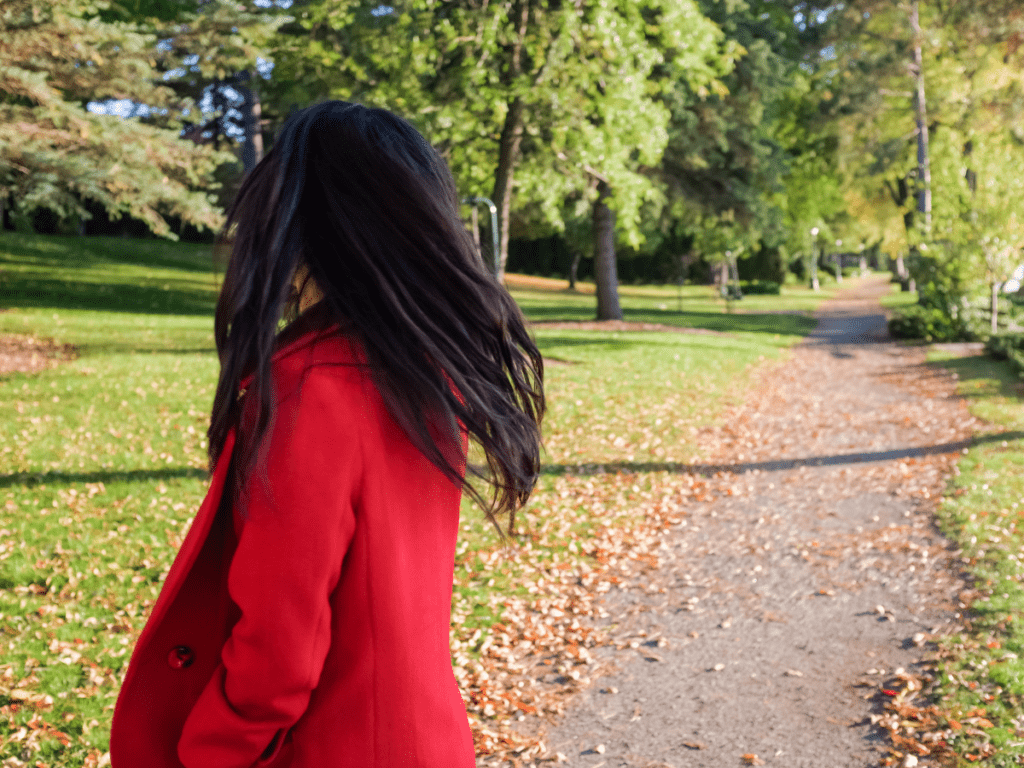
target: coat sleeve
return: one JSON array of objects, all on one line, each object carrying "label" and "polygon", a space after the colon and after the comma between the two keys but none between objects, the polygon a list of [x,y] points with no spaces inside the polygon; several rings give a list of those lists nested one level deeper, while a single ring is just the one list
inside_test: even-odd
[{"label": "coat sleeve", "polygon": [[184,725],[178,745],[178,756],[186,768],[250,768],[279,736],[301,717],[320,676],[331,641],[331,611],[329,599],[340,577],[342,563],[355,529],[354,500],[362,469],[357,413],[339,398],[338,387],[325,384],[331,380],[313,369],[304,378],[301,389],[281,396],[269,445],[265,479],[256,474],[250,482],[250,498],[228,576],[228,592],[241,614],[223,648],[220,666],[207,684]]}]

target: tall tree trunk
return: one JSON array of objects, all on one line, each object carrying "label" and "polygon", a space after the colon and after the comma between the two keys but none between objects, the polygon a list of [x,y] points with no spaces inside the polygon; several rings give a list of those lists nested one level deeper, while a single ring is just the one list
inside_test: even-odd
[{"label": "tall tree trunk", "polygon": [[514,170],[519,154],[523,131],[523,122],[524,104],[520,98],[516,97],[509,106],[500,138],[498,160],[494,186],[493,199],[498,210],[499,228],[499,264],[498,281],[503,282],[508,255],[509,229]]},{"label": "tall tree trunk", "polygon": [[993,280],[991,287],[991,317],[990,330],[993,335],[998,332],[998,296],[1000,284],[998,281]]},{"label": "tall tree trunk", "polygon": [[919,1],[914,0],[911,11],[910,23],[914,38],[913,55],[913,67],[916,84],[915,105],[915,112],[917,139],[918,187],[917,194],[918,202],[917,211],[923,215],[926,233],[930,233],[932,208],[928,126],[927,121],[926,96],[921,43],[921,30],[919,20]]},{"label": "tall tree trunk", "polygon": [[[912,239],[911,235],[914,224],[914,210],[905,208],[905,204],[909,194],[909,185],[906,177],[899,178],[895,187],[887,181],[885,184],[895,205],[899,208],[904,208],[903,221],[908,240]],[[895,267],[897,276],[901,284],[901,290],[909,291],[909,275],[902,254],[895,258]]]},{"label": "tall tree trunk", "polygon": [[594,262],[597,299],[597,320],[621,320],[622,316],[617,289],[617,276],[615,242],[615,214],[608,206],[606,201],[611,193],[607,182],[601,181],[598,186],[598,197],[593,206],[594,248]]},{"label": "tall tree trunk", "polygon": [[578,273],[578,269],[581,259],[582,254],[580,250],[576,250],[573,255],[573,259],[570,265],[569,276],[569,289],[575,291]]},{"label": "tall tree trunk", "polygon": [[963,155],[966,168],[965,171],[965,179],[973,196],[976,192],[977,186],[977,174],[970,165],[973,152],[973,141],[969,140],[964,144]]},{"label": "tall tree trunk", "polygon": [[[896,258],[896,267],[897,273],[901,286],[901,291],[906,292],[914,290],[913,286],[914,282],[910,275],[910,271],[906,263],[908,259],[913,263],[914,256],[916,255],[916,248],[912,246],[909,251],[906,260],[902,253]],[[908,240],[912,239],[911,235],[914,227],[915,213],[914,209],[909,209],[904,212],[903,218],[906,232],[908,236]]]},{"label": "tall tree trunk", "polygon": [[244,135],[241,157],[244,170],[248,174],[263,157],[263,143],[261,125],[261,104],[257,93],[251,86],[252,79],[250,73],[245,72],[238,77],[247,84],[235,84],[235,88],[242,92],[243,102],[241,109],[243,117]]},{"label": "tall tree trunk", "polygon": [[[520,97],[516,96],[509,105],[499,143],[499,153],[492,198],[498,210],[499,226],[499,254],[495,254],[498,264],[498,280],[503,283],[508,254],[509,228],[514,170],[518,160],[523,131],[525,105]],[[530,0],[519,0],[512,15],[518,15],[516,33],[507,70],[504,79],[505,85],[512,86],[522,74],[522,52],[529,20]]]}]

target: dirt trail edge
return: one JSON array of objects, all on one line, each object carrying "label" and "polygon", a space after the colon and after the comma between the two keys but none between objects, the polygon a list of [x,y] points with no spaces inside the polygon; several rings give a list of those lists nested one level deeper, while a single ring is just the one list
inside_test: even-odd
[{"label": "dirt trail edge", "polygon": [[957,593],[963,588],[949,544],[934,527],[932,512],[957,455],[978,425],[955,394],[955,380],[924,364],[923,351],[889,342],[878,297],[889,289],[875,278],[823,305],[817,329],[786,362],[767,370],[758,388],[704,437],[705,460],[728,469],[733,494],[688,507],[685,519],[667,538],[663,567],[644,577],[663,592],[651,595],[652,589],[615,591],[605,599],[620,650],[605,649],[620,670],[580,694],[545,738],[549,751],[563,753],[568,768],[785,766],[789,768],[862,768],[877,765],[885,746],[870,714],[881,712],[880,684],[898,671],[912,672],[927,650],[927,639],[956,621]]}]

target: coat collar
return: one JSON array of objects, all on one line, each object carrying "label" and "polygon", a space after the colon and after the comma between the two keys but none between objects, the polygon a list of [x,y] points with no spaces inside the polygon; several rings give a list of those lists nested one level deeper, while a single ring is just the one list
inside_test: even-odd
[{"label": "coat collar", "polygon": [[[271,358],[272,364],[277,362],[283,358],[314,345],[317,341],[340,330],[340,324],[329,319],[321,301],[306,311],[279,333],[276,341],[277,347]],[[250,371],[239,383],[239,397],[246,391],[253,381],[255,373]]]}]

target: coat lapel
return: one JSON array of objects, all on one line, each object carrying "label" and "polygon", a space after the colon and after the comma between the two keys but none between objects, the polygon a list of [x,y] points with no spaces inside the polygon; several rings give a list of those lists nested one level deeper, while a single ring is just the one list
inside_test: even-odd
[{"label": "coat lapel", "polygon": [[[136,644],[133,658],[139,657],[153,633],[160,624],[167,610],[174,600],[184,580],[189,573],[208,535],[219,508],[235,443],[236,434],[233,427],[226,437],[223,449],[215,467],[208,492],[198,511],[173,563],[149,618]],[[135,666],[130,665],[122,687],[127,688]]]}]

